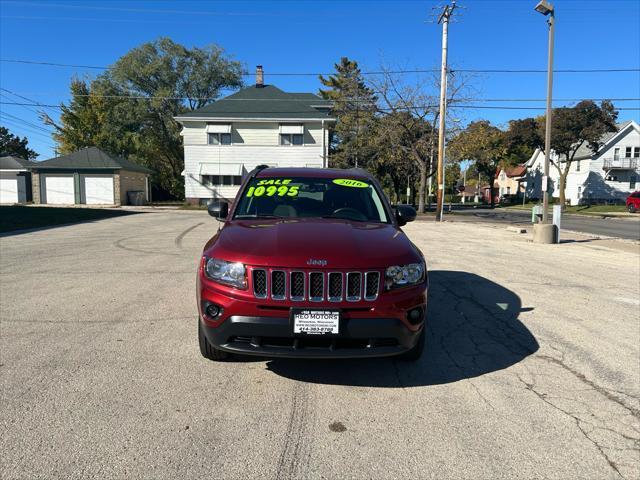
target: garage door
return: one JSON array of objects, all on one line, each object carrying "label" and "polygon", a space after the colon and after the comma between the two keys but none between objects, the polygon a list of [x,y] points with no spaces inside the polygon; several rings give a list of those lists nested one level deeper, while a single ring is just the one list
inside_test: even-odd
[{"label": "garage door", "polygon": [[111,205],[114,204],[114,183],[113,176],[84,176],[84,184],[85,204],[107,204]]},{"label": "garage door", "polygon": [[47,204],[75,204],[74,176],[58,176],[46,175],[44,178],[46,201]]},{"label": "garage door", "polygon": [[2,173],[0,176],[0,203],[5,204],[12,204],[18,202],[18,181],[16,173]]}]

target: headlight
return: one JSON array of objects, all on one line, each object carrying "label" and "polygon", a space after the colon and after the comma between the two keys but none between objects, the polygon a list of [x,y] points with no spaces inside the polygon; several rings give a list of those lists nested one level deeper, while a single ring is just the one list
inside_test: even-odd
[{"label": "headlight", "polygon": [[387,268],[385,274],[385,286],[387,290],[398,287],[407,286],[420,283],[424,280],[425,274],[425,267],[424,263],[417,263],[415,264],[410,264],[402,266],[392,266]]},{"label": "headlight", "polygon": [[245,267],[242,263],[230,262],[224,260],[213,258],[207,258],[205,266],[205,273],[208,278],[214,281],[239,288],[244,289],[246,288],[246,271]]}]

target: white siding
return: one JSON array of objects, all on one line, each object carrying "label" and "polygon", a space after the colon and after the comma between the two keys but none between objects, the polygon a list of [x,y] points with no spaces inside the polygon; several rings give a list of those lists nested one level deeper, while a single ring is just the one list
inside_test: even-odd
[{"label": "white siding", "polygon": [[239,187],[219,187],[214,190],[201,184],[200,163],[230,163],[243,165],[243,174],[247,173],[260,164],[283,167],[322,167],[322,144],[312,146],[265,146],[235,145],[227,146],[205,145],[185,145],[185,197],[190,198],[210,198],[217,197],[234,198]]},{"label": "white siding", "polygon": [[183,141],[184,145],[207,145],[206,122],[184,122],[183,129],[180,134],[183,136]]},{"label": "white siding", "polygon": [[[606,179],[606,172],[603,168],[605,160],[613,159],[615,148],[620,148],[620,158],[625,156],[626,147],[631,147],[633,156],[633,147],[640,148],[640,133],[637,128],[631,127],[613,143],[608,145],[590,160],[583,160],[582,163],[588,165],[584,176],[571,178],[567,180],[567,193],[571,187],[572,196],[571,200],[572,205],[578,204],[581,200],[584,204],[590,199],[594,201],[613,200],[624,201],[629,194],[640,187],[640,170],[610,170],[609,175],[617,177],[616,181]],[[630,188],[630,181],[632,176],[636,177],[636,188]],[[581,194],[578,198],[577,191],[578,184],[581,186]],[[581,171],[586,169],[581,165]]]},{"label": "white siding", "polygon": [[254,145],[275,146],[279,144],[279,123],[237,123],[232,126],[232,141],[234,145],[240,144],[243,145]]}]

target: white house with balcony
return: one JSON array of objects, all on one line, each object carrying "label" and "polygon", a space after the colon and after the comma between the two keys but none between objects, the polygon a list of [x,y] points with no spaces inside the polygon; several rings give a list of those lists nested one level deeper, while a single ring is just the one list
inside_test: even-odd
[{"label": "white house with balcony", "polygon": [[[602,145],[594,154],[585,144],[578,150],[568,173],[565,192],[567,201],[572,205],[596,203],[622,203],[630,193],[640,189],[640,126],[632,120],[617,125],[617,131],[608,133],[601,139]],[[527,198],[542,199],[542,179],[544,168],[544,151],[537,149],[527,163],[527,172],[523,180],[526,186]],[[550,184],[549,191],[553,190],[553,197],[559,197],[559,175],[555,166],[550,164]],[[557,162],[558,156],[552,151],[551,156]]]},{"label": "white house with balcony", "polygon": [[287,93],[272,85],[264,85],[262,67],[257,67],[256,84],[197,110],[175,117],[183,127],[181,134],[183,138],[185,163],[184,176],[186,201],[192,204],[205,204],[214,198],[233,200],[245,175],[258,165],[268,165],[274,167],[307,167],[320,168],[327,167],[329,138],[328,131],[329,124],[335,120],[330,117],[331,103],[311,93]]}]

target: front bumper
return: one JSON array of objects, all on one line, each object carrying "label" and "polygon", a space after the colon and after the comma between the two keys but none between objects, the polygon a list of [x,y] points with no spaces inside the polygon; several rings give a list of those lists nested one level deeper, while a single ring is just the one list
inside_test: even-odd
[{"label": "front bumper", "polygon": [[404,323],[395,318],[346,318],[341,325],[341,333],[337,336],[293,336],[289,318],[262,316],[231,316],[218,326],[212,327],[201,320],[205,335],[210,343],[218,349],[233,353],[270,357],[305,358],[352,358],[392,356],[401,354],[411,349],[417,342],[424,326],[414,331],[408,330]]}]

